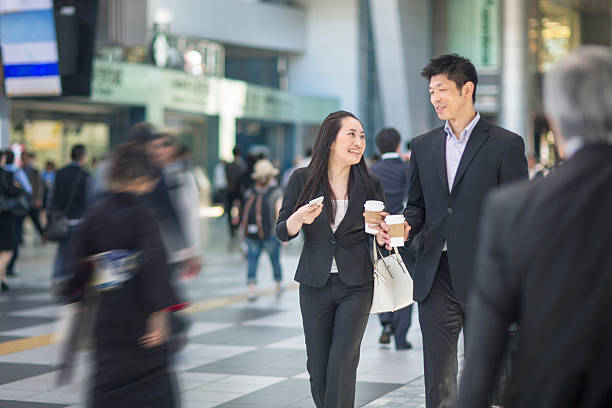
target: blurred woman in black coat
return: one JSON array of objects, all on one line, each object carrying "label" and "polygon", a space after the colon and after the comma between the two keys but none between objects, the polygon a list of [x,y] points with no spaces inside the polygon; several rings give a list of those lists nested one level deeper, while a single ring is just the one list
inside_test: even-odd
[{"label": "blurred woman in black coat", "polygon": [[[169,329],[169,310],[178,303],[170,281],[165,252],[158,226],[151,210],[144,205],[141,196],[154,188],[157,180],[150,176],[156,173],[143,148],[131,143],[119,147],[114,155],[110,171],[110,195],[90,208],[77,234],[71,260],[72,278],[68,286],[68,294],[71,300],[83,300],[95,282],[100,298],[94,326],[95,371],[89,403],[91,407],[174,407],[179,405],[175,379],[169,368],[169,355],[166,342]],[[135,255],[137,260],[132,271],[122,268],[122,261]],[[101,269],[107,272],[103,279],[98,275]]]},{"label": "blurred woman in black coat", "polygon": [[[15,233],[14,228],[13,215],[10,211],[0,208],[0,283],[2,292],[9,289],[7,282],[6,267],[12,255],[12,240]],[[15,184],[12,173],[1,168],[5,165],[5,152],[0,151],[0,199],[5,200],[11,197],[15,197],[19,195],[21,191],[19,187]]]}]

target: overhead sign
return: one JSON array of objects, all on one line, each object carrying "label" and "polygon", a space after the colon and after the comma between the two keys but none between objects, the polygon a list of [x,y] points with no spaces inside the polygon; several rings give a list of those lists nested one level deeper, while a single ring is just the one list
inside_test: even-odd
[{"label": "overhead sign", "polygon": [[61,94],[61,82],[59,73],[58,52],[52,0],[0,0],[0,44],[2,51],[2,60],[4,75],[4,87],[6,96],[10,97],[23,96],[53,96]]}]

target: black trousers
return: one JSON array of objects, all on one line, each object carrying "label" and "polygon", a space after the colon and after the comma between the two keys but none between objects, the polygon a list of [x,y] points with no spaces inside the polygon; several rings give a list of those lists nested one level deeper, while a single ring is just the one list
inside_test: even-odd
[{"label": "black trousers", "polygon": [[37,208],[31,207],[28,213],[28,215],[32,221],[41,238],[43,238],[44,232],[40,220],[40,208]]},{"label": "black trousers", "polygon": [[457,374],[458,370],[457,351],[457,346],[459,335],[464,325],[466,313],[465,305],[461,303],[455,295],[450,277],[447,254],[443,252],[440,260],[435,279],[429,294],[418,306],[420,324],[422,333],[424,357],[426,404],[426,408],[444,408],[453,406],[457,396]]},{"label": "black trousers", "polygon": [[393,332],[396,346],[406,346],[407,342],[406,337],[408,331],[411,326],[413,305],[411,305],[394,312],[387,312],[379,314],[379,318],[382,325],[391,325]]},{"label": "black trousers", "polygon": [[332,274],[326,285],[320,288],[300,284],[300,304],[307,351],[307,367],[310,377],[312,397],[317,408],[354,408],[356,375],[360,352],[360,347],[369,316],[373,293],[373,282],[360,286],[346,286],[336,274]]},{"label": "black trousers", "polygon": [[16,263],[19,256],[19,248],[23,240],[23,223],[25,216],[12,216],[13,229],[13,233],[11,239],[12,252],[12,256],[6,268],[8,276],[15,274],[14,268]]}]

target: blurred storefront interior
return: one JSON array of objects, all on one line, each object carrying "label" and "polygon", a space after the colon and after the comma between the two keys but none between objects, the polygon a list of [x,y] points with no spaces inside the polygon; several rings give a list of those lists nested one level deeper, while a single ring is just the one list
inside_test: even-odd
[{"label": "blurred storefront interior", "polygon": [[101,157],[121,139],[131,124],[144,119],[175,134],[193,153],[193,161],[210,175],[220,159],[231,160],[231,150],[237,143],[244,152],[264,147],[283,169],[290,167],[293,159],[311,146],[319,124],[329,112],[342,108],[354,112],[363,120],[368,140],[367,156],[375,153],[373,137],[383,126],[397,127],[405,141],[440,124],[429,104],[426,84],[418,73],[431,57],[452,51],[469,57],[478,68],[477,110],[487,119],[524,135],[528,151],[538,154],[545,164],[555,161],[554,141],[543,115],[541,97],[542,77],[557,59],[582,44],[612,45],[612,2],[605,0],[436,0],[413,2],[401,0],[296,0],[292,1],[218,0],[54,0],[53,5],[58,42],[60,74],[65,66],[66,49],[77,49],[80,59],[88,43],[68,44],[59,37],[78,20],[81,28],[89,21],[96,38],[88,51],[91,59],[86,94],[80,94],[66,83],[61,96],[46,97],[4,98],[0,104],[1,145],[18,142],[37,152],[40,167],[46,159],[66,163],[70,144],[78,142],[88,145],[91,157]]}]

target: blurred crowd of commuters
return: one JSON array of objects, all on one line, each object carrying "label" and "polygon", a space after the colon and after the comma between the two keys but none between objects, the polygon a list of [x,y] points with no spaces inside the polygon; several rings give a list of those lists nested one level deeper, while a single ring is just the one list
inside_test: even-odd
[{"label": "blurred crowd of commuters", "polygon": [[[608,324],[612,283],[610,209],[612,205],[612,52],[602,47],[584,47],[561,60],[545,79],[546,110],[563,164],[552,169],[543,167],[534,155],[525,155],[522,137],[485,121],[474,108],[477,74],[470,61],[453,53],[432,59],[421,74],[428,80],[431,102],[444,125],[414,139],[402,155],[400,134],[393,128],[382,129],[374,140],[381,156],[365,161],[365,137],[361,121],[349,111],[333,112],[322,123],[311,150],[283,174],[265,153],[243,155],[238,145],[233,149],[234,161],[220,163],[213,176],[214,201],[224,204],[232,250],[244,242],[247,265],[248,300],[256,301],[257,265],[262,251],[269,253],[277,295],[282,293],[281,245],[302,234],[304,243],[294,279],[300,283],[300,302],[312,396],[316,407],[353,407],[360,348],[372,300],[372,244],[390,252],[389,230],[383,218],[372,225],[379,233],[369,236],[364,229],[363,207],[366,200],[384,200],[384,215],[405,215],[405,245],[399,252],[413,279],[423,343],[426,407],[503,407],[611,406],[612,390],[608,378],[612,336]],[[124,141],[90,174],[85,170],[86,148],[82,144],[72,147],[70,164],[56,171],[50,162],[42,174],[34,167],[35,155],[26,151],[18,167],[12,150],[0,153],[0,276],[4,290],[18,254],[24,218],[29,217],[44,241],[44,221],[61,212],[68,220],[68,235],[59,242],[53,273],[54,292],[65,301],[86,305],[98,298],[95,331],[96,366],[90,400],[93,406],[177,406],[178,391],[170,364],[172,352],[183,346],[189,322],[173,313],[188,304],[175,281],[197,275],[201,269],[198,182],[190,164],[189,151],[167,133],[155,131],[150,124],[142,123],[132,126]],[[411,307],[380,315],[382,345],[394,341],[397,351],[413,348],[407,337],[413,314]],[[457,343],[462,330],[465,338],[465,371],[458,387]],[[6,202],[26,196],[28,207],[9,211]],[[111,276],[96,276],[101,268]]]}]

